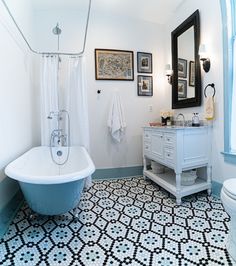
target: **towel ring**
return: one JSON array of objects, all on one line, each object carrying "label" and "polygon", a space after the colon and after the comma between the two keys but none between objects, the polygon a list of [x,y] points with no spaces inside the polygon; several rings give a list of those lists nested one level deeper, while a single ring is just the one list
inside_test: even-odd
[{"label": "towel ring", "polygon": [[212,97],[214,97],[216,92],[215,88],[215,84],[214,83],[210,83],[212,84],[209,84],[205,87],[204,92],[205,99],[207,97],[206,92],[206,91],[208,87],[212,87],[213,89],[213,93]]}]

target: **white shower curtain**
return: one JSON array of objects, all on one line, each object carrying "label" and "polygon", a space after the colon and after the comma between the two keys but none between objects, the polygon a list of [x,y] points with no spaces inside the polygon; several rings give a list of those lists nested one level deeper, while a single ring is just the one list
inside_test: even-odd
[{"label": "white shower curtain", "polygon": [[41,146],[50,146],[50,135],[53,129],[57,128],[57,122],[55,118],[51,120],[47,118],[51,112],[58,112],[58,60],[58,56],[46,56],[46,55],[42,57],[41,66]]},{"label": "white shower curtain", "polygon": [[[70,117],[70,137],[71,145],[77,145],[84,146],[89,153],[89,129],[88,114],[87,93],[86,89],[84,67],[85,62],[85,57],[69,57],[68,78],[67,103],[67,107],[66,108],[69,113]],[[90,187],[92,182],[91,177],[86,178],[85,186],[86,188]]]}]

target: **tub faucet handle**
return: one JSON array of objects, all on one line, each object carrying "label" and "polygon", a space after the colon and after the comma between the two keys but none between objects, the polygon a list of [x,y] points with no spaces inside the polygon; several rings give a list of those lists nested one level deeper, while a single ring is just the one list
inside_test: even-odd
[{"label": "tub faucet handle", "polygon": [[52,110],[47,117],[47,119],[53,119],[54,112]]}]

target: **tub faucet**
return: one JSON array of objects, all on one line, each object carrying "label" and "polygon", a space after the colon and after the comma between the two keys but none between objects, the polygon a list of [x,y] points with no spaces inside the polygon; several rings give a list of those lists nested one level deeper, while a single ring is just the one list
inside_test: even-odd
[{"label": "tub faucet", "polygon": [[58,130],[53,130],[51,134],[51,143],[54,147],[55,145],[55,144],[59,146],[65,146],[67,141],[67,135],[63,134],[63,130],[61,129],[56,129]]},{"label": "tub faucet", "polygon": [[52,120],[54,116],[55,117],[56,117],[58,121],[62,120],[63,119],[62,116],[62,112],[64,112],[64,110],[56,112],[53,111],[50,111],[49,115],[47,116],[47,120],[48,119]]},{"label": "tub faucet", "polygon": [[178,121],[180,116],[182,117],[182,125],[184,128],[185,124],[185,118],[183,114],[181,113],[179,113],[176,118],[176,121]]},{"label": "tub faucet", "polygon": [[54,112],[51,111],[47,117],[47,119],[53,119]]}]

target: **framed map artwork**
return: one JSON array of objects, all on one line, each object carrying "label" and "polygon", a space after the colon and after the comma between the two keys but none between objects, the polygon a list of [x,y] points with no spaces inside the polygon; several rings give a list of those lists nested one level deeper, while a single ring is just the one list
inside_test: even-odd
[{"label": "framed map artwork", "polygon": [[103,49],[95,49],[95,76],[96,80],[113,80],[130,81],[134,81],[133,53],[132,51],[119,50]]}]

